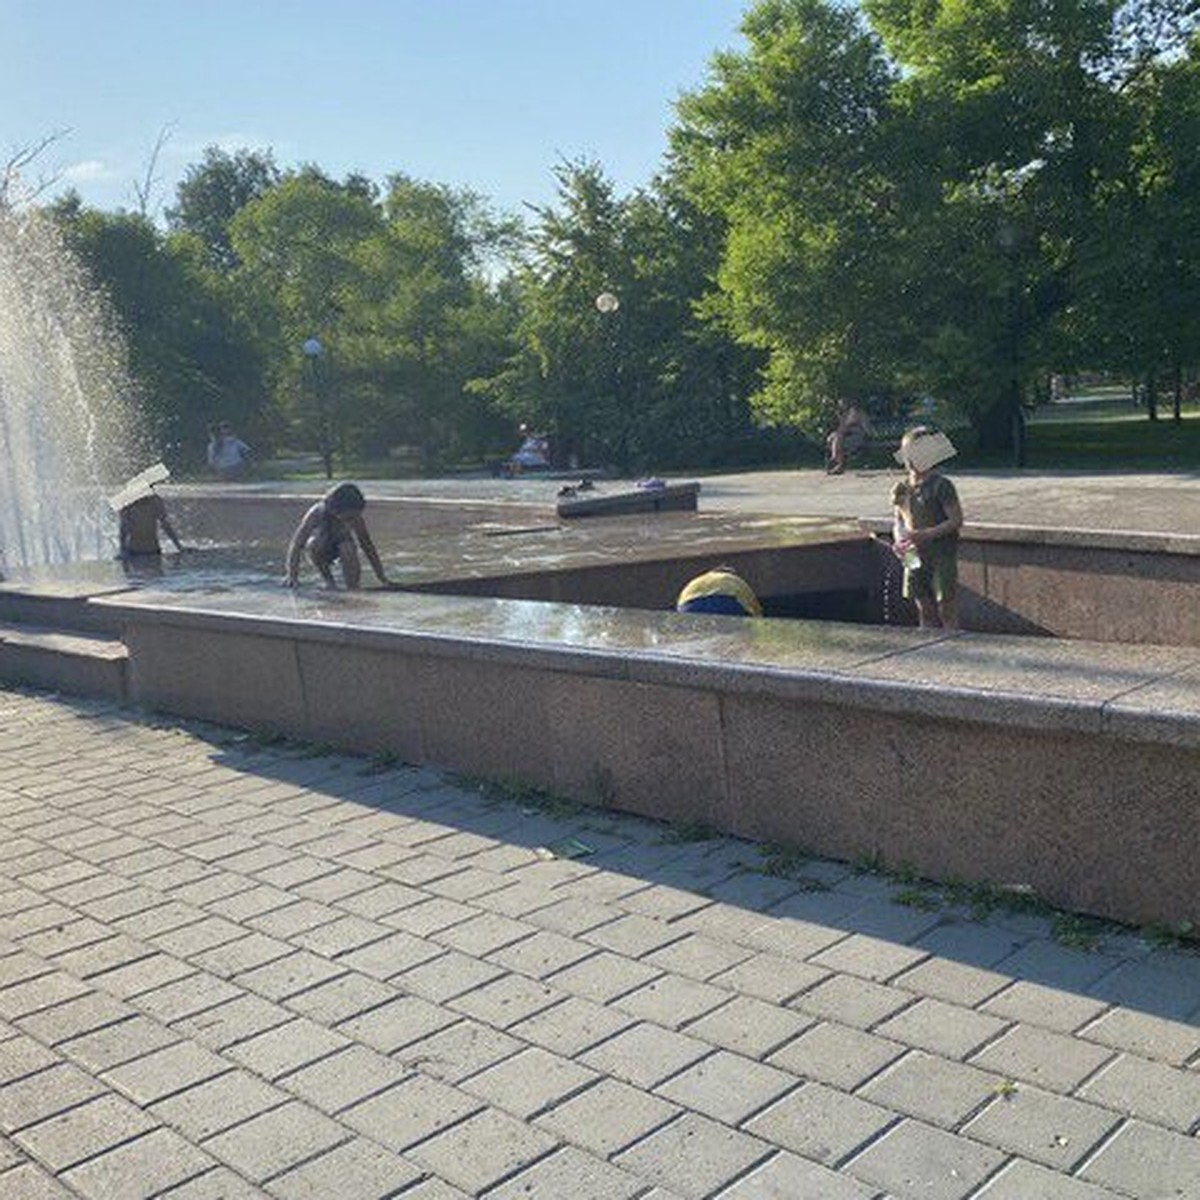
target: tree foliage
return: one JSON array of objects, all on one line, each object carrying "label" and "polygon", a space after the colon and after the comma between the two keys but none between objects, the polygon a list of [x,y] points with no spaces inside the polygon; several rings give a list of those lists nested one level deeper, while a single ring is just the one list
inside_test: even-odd
[{"label": "tree foliage", "polygon": [[254,437],[268,425],[262,357],[249,329],[241,321],[227,291],[205,266],[202,248],[190,237],[166,237],[141,215],[128,213],[110,214],[84,208],[71,196],[52,209],[72,250],[108,296],[127,339],[132,373],[140,385],[144,438],[176,465],[195,467],[202,461],[208,423],[232,416]]},{"label": "tree foliage", "polygon": [[[682,182],[699,205],[729,222],[730,234],[719,277],[738,336],[770,352],[767,381],[754,402],[768,419],[823,424],[838,401],[924,391],[970,419],[985,440],[1013,437],[1012,417],[1046,371],[1103,350],[1100,294],[1124,266],[1144,287],[1163,277],[1159,255],[1144,250],[1140,264],[1099,250],[1096,230],[1167,239],[1162,217],[1178,208],[1178,193],[1157,214],[1141,202],[1130,209],[1147,137],[1136,132],[1163,120],[1164,103],[1139,111],[1143,99],[1192,63],[1195,6],[1164,0],[865,0],[860,11],[826,0],[762,0],[745,18],[746,51],[717,57],[709,85],[684,99],[672,140]],[[1188,75],[1178,92],[1195,93]],[[1188,295],[1178,277],[1171,294]]]},{"label": "tree foliage", "polygon": [[[465,386],[480,369],[480,358],[496,353],[497,317],[502,310],[482,271],[493,250],[511,236],[511,226],[494,220],[475,195],[394,175],[382,199],[357,176],[339,183],[310,168],[290,175],[242,208],[232,223],[230,240],[240,263],[232,278],[258,325],[260,340],[274,347],[272,382],[278,404],[300,444],[335,442],[341,452],[357,455],[404,446],[426,463],[479,451],[493,437],[481,400]],[[313,337],[321,344],[321,356],[306,359],[301,348]]]},{"label": "tree foliage", "polygon": [[[557,166],[558,204],[537,210],[523,259],[511,285],[518,314],[517,347],[504,369],[478,385],[508,414],[548,431],[562,458],[611,464],[624,470],[700,462],[736,444],[751,428],[745,399],[757,356],[735,347],[714,318],[701,310],[719,257],[719,238],[714,225],[663,179],[652,188],[621,198],[598,163],[582,161]],[[616,308],[598,298],[615,297]]]},{"label": "tree foliage", "polygon": [[[494,214],[484,197],[396,172],[379,183],[355,173],[336,180],[312,163],[281,171],[270,152],[211,148],[185,173],[163,231],[141,213],[96,213],[68,196],[54,213],[124,323],[144,390],[147,423],[182,462],[198,462],[208,421],[228,418],[261,449],[285,446],[358,461],[396,453],[428,469],[507,452],[522,421],[549,432],[561,460],[639,471],[737,462],[763,447],[764,426],[822,434],[843,401],[903,412],[916,397],[972,424],[983,444],[1019,446],[1020,413],[1053,372],[1091,367],[1180,384],[1200,369],[1200,4],[1193,0],[757,0],[744,15],[742,47],[714,55],[706,84],[681,98],[661,173],[623,196],[598,162],[560,162],[555,200],[522,220]],[[16,170],[33,162],[55,135],[0,164],[0,205],[18,203]]]},{"label": "tree foliage", "polygon": [[280,174],[270,153],[241,149],[231,153],[215,146],[205,148],[202,161],[189,167],[177,187],[176,204],[166,212],[169,229],[193,234],[205,248],[209,264],[218,270],[229,271],[238,264],[229,233],[232,222],[242,208],[265,193],[279,181]]}]

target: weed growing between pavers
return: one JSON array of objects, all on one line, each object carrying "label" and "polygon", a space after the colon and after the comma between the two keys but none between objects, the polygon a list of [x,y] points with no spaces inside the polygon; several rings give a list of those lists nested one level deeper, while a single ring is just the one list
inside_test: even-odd
[{"label": "weed growing between pavers", "polygon": [[293,752],[296,758],[306,759],[341,756],[339,749],[331,744],[318,742],[298,745]]},{"label": "weed growing between pavers", "polygon": [[388,752],[379,752],[372,755],[358,773],[364,776],[383,774],[397,768],[412,765],[407,763],[394,753]]},{"label": "weed growing between pavers", "polygon": [[1153,923],[1141,929],[1141,935],[1149,944],[1163,950],[1196,948],[1200,947],[1200,939],[1192,922],[1184,921],[1175,926],[1159,922]]},{"label": "weed growing between pavers", "polygon": [[1065,947],[1087,952],[1091,952],[1099,949],[1104,931],[1104,924],[1098,920],[1067,913],[1059,913],[1054,916],[1051,926],[1051,935],[1056,942]]},{"label": "weed growing between pavers", "polygon": [[592,811],[603,811],[518,778],[496,778],[451,774],[449,778],[454,785],[480,795],[489,803],[495,805],[517,805],[556,819],[571,819]]},{"label": "weed growing between pavers", "polygon": [[763,860],[762,865],[756,870],[767,876],[781,878],[794,878],[810,860],[813,856],[800,848],[785,844],[775,843],[766,843],[758,847],[759,853]]},{"label": "weed growing between pavers", "polygon": [[893,902],[924,912],[966,909],[972,920],[983,922],[996,913],[1037,916],[1048,920],[1050,937],[1061,946],[1085,953],[1101,950],[1105,938],[1136,934],[1152,946],[1187,951],[1200,951],[1200,940],[1190,922],[1182,922],[1175,926],[1159,923],[1140,928],[1101,918],[1059,909],[1027,887],[951,881],[945,883],[915,878],[910,867],[891,871],[884,869],[873,872],[901,886],[892,895]]},{"label": "weed growing between pavers", "polygon": [[[983,921],[997,912],[1045,917],[1051,937],[1062,946],[1081,952],[1101,950],[1105,939],[1136,934],[1152,947],[1200,954],[1200,933],[1191,922],[1157,922],[1141,928],[1059,909],[1027,887],[950,880],[939,882],[922,878],[912,866],[903,863],[889,868],[878,850],[847,865],[858,874],[872,874],[896,885],[892,902],[924,912],[944,911],[952,920],[965,910],[971,920]],[[53,701],[87,716],[111,715],[130,725],[195,738],[212,746],[245,751],[275,750],[290,758],[312,759],[329,756],[339,768],[347,759],[361,762],[358,774],[373,775],[412,766],[391,753],[355,754],[320,742],[308,742],[270,731],[230,729],[201,720],[175,719],[124,705],[66,696],[36,686],[7,683],[1,691]],[[590,818],[589,828],[619,834],[610,806],[604,803],[607,779],[598,775],[594,794],[601,798],[595,805],[575,800],[524,780],[474,777],[442,772],[440,777],[497,805],[514,805],[556,819]],[[733,864],[734,871],[788,879],[801,891],[826,891],[831,886],[823,880],[804,876],[804,868],[817,856],[799,847],[765,842],[756,846],[761,862]],[[662,829],[659,844],[688,844],[733,837],[698,822],[654,823]],[[711,897],[711,890],[697,888],[694,894]]]},{"label": "weed growing between pavers", "polygon": [[[250,730],[230,735],[225,732],[207,735],[206,739],[224,747],[235,746],[248,746],[258,750],[276,750],[298,759],[312,759],[322,757],[344,758],[348,754],[340,748],[324,742],[311,742],[274,731]],[[384,775],[390,771],[415,766],[392,752],[384,751],[368,755],[356,772],[362,776]],[[359,758],[364,756],[351,754],[350,757]]]},{"label": "weed growing between pavers", "polygon": [[687,844],[717,840],[724,836],[718,830],[701,821],[686,821],[668,825],[666,829],[658,840],[660,844]]},{"label": "weed growing between pavers", "polygon": [[942,899],[919,887],[907,887],[893,894],[892,898],[895,903],[923,912],[933,912],[940,911],[943,906]]},{"label": "weed growing between pavers", "polygon": [[286,748],[293,743],[287,736],[281,733],[269,731],[252,731],[245,736],[257,746],[263,748]]},{"label": "weed growing between pavers", "polygon": [[[849,864],[855,873],[872,875],[898,885],[891,898],[894,902],[923,912],[968,912],[970,919],[982,922],[995,913],[1040,916],[1050,921],[1050,936],[1062,946],[1082,952],[1099,951],[1105,938],[1137,932],[1152,945],[1200,951],[1200,944],[1189,922],[1174,926],[1159,924],[1139,931],[1123,924],[1059,909],[1027,887],[950,880],[941,882],[925,879],[908,863],[889,868],[878,850]],[[559,820],[587,816],[597,823],[610,815],[604,805],[588,805],[519,779],[457,776],[452,781],[498,805],[515,805]],[[831,890],[826,881],[804,875],[805,868],[816,856],[804,848],[782,843],[761,843],[756,846],[760,862],[740,864],[740,871],[793,881],[799,891],[817,892]],[[729,837],[701,822],[664,823],[658,844],[691,844]]]},{"label": "weed growing between pavers", "polygon": [[865,853],[858,856],[853,860],[852,865],[855,872],[859,874],[871,874],[882,875],[888,873],[884,857],[880,850],[876,850],[869,853]]}]

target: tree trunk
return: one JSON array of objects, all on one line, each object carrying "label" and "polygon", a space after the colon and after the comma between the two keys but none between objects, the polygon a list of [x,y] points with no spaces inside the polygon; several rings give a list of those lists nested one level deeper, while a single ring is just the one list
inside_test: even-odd
[{"label": "tree trunk", "polygon": [[1025,466],[1025,419],[1018,395],[1011,394],[1005,399],[997,402],[978,416],[975,424],[979,440],[979,450],[1007,454],[1013,467]]},{"label": "tree trunk", "polygon": [[1172,418],[1175,423],[1182,423],[1182,408],[1183,376],[1181,364],[1176,362],[1173,367],[1173,405]]},{"label": "tree trunk", "polygon": [[1152,371],[1146,377],[1145,384],[1147,411],[1148,419],[1156,422],[1158,418],[1157,403],[1157,387],[1158,383],[1156,373]]}]

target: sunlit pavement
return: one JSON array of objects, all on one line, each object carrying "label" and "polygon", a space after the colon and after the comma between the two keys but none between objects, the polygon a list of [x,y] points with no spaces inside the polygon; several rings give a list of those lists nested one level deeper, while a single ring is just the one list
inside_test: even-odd
[{"label": "sunlit pavement", "polygon": [[[995,524],[1043,528],[1197,536],[1200,532],[1200,475],[1190,472],[1098,472],[990,470],[960,470],[952,460],[945,471],[957,484],[968,523]],[[669,483],[697,477],[701,484],[699,512],[866,518],[884,517],[890,513],[889,491],[900,469],[851,470],[833,477],[820,470],[778,470],[691,476],[664,476]],[[368,497],[531,505],[552,512],[562,480],[530,477],[511,480],[461,477],[452,479],[364,481]],[[299,499],[320,494],[323,484],[263,482],[230,485],[198,483],[165,489],[169,494],[294,495]],[[631,489],[635,480],[598,480],[597,495]]]},{"label": "sunlit pavement", "polygon": [[179,1197],[484,1197],[603,1200],[721,1197],[839,1200],[1089,1200],[1200,1195],[1200,956],[1073,918],[987,909],[994,897],[956,895],[772,848],[567,805],[547,796],[493,792],[425,769],[258,742],[232,731],[149,721],[134,711],[11,690],[0,695],[0,1197]]}]

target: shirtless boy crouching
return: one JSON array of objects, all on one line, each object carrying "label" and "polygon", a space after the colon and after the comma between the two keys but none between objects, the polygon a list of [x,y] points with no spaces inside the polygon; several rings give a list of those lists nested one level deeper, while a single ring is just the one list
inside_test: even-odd
[{"label": "shirtless boy crouching", "polygon": [[337,587],[332,565],[340,563],[345,586],[349,591],[361,587],[361,564],[358,552],[360,546],[381,585],[392,586],[363,518],[366,500],[358,486],[352,483],[342,483],[333,488],[319,501],[308,509],[294,533],[288,548],[284,585],[297,587],[302,557],[305,550],[327,586]]}]

